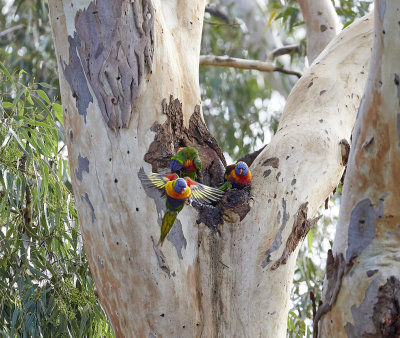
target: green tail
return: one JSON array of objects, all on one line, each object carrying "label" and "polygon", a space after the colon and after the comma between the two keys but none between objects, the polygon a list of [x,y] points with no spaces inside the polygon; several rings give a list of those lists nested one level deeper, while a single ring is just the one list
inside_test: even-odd
[{"label": "green tail", "polygon": [[160,244],[162,245],[167,235],[171,229],[177,217],[178,213],[178,211],[173,211],[167,210],[163,218],[162,222],[160,238],[158,244]]},{"label": "green tail", "polygon": [[226,182],[219,187],[218,189],[223,191],[225,192],[232,188],[232,184],[231,183],[227,181],[228,182]]}]

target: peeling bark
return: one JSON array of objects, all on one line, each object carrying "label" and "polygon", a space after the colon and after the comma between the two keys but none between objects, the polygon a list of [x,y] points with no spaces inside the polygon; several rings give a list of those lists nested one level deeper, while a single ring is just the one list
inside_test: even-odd
[{"label": "peeling bark", "polygon": [[314,316],[313,321],[313,337],[318,337],[318,322],[320,321],[321,317],[328,313],[335,302],[341,285],[343,276],[346,271],[348,267],[342,254],[338,255],[334,258],[332,252],[332,250],[328,250],[327,264],[326,269],[326,274],[327,292],[325,296],[325,302],[320,302],[318,310]]},{"label": "peeling bark", "polygon": [[143,78],[147,72],[151,72],[154,47],[154,10],[150,0],[129,2],[124,0],[116,0],[110,11],[108,1],[102,0],[90,3],[86,9],[78,10],[75,16],[75,31],[73,35],[68,37],[70,48],[69,52],[70,56],[68,65],[64,64],[64,73],[69,84],[74,91],[79,113],[85,116],[85,124],[88,103],[94,101],[86,83],[87,79],[99,105],[103,117],[110,128],[115,129],[128,127],[132,111],[136,108],[136,101]]},{"label": "peeling bark", "polygon": [[312,219],[307,219],[307,214],[308,206],[307,208],[308,201],[300,205],[295,217],[295,221],[293,225],[292,231],[289,236],[286,242],[285,248],[280,258],[272,265],[271,269],[274,270],[278,268],[282,264],[286,264],[288,258],[290,254],[294,252],[297,247],[304,239],[309,231],[318,221],[322,216],[322,215]]}]

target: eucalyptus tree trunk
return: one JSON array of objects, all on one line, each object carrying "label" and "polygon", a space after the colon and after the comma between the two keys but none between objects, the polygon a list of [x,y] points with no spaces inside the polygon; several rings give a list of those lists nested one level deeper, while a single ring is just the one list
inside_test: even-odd
[{"label": "eucalyptus tree trunk", "polygon": [[311,64],[333,38],[339,33],[340,29],[339,19],[331,0],[298,0],[306,24],[307,38],[306,40],[307,44],[307,55],[309,64]]},{"label": "eucalyptus tree trunk", "polygon": [[218,206],[209,208],[186,206],[179,215],[161,250],[152,241],[158,237],[165,203],[156,192],[144,188],[138,176],[139,171],[160,171],[168,169],[169,157],[181,146],[194,146],[199,149],[203,164],[202,181],[214,186],[220,183],[225,163],[221,150],[204,124],[201,112],[198,77],[199,54],[204,6],[204,1],[121,0],[117,1],[50,0],[49,5],[57,55],[72,182],[87,256],[100,299],[117,336],[225,337],[285,336],[288,304],[298,248],[310,227],[317,221],[314,216],[319,206],[336,186],[343,172],[345,163],[344,146],[349,139],[366,78],[372,35],[371,18],[365,18],[353,24],[332,41],[314,64],[297,83],[288,99],[277,134],[252,164],[253,180],[250,197],[246,191],[230,190]]},{"label": "eucalyptus tree trunk", "polygon": [[327,279],[324,286],[324,304],[319,308],[315,322],[315,328],[319,327],[320,337],[399,337],[400,333],[399,309],[400,299],[400,234],[399,230],[400,218],[400,109],[399,105],[400,93],[400,48],[399,37],[400,5],[398,1],[379,1],[375,2],[375,16],[374,39],[368,80],[354,129],[349,161],[345,181],[338,225],[332,253],[328,256],[327,269]]}]

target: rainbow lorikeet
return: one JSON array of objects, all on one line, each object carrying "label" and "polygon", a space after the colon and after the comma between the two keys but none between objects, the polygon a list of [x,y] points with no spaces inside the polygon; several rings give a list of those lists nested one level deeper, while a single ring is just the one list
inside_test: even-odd
[{"label": "rainbow lorikeet", "polygon": [[177,152],[171,159],[170,164],[170,169],[173,173],[180,171],[181,176],[185,177],[189,177],[195,181],[197,175],[196,170],[202,170],[202,165],[197,149],[193,147],[181,147]]},{"label": "rainbow lorikeet", "polygon": [[231,188],[241,189],[250,184],[252,177],[250,170],[245,162],[239,162],[235,164],[227,166],[224,177],[226,182],[218,188],[223,191],[227,191]]},{"label": "rainbow lorikeet", "polygon": [[162,174],[153,173],[149,174],[144,174],[148,185],[161,190],[166,198],[166,210],[162,222],[160,238],[158,244],[162,244],[173,225],[179,212],[183,209],[184,205],[190,198],[202,204],[208,204],[212,202],[221,199],[224,193],[220,190],[196,182],[189,177],[179,178],[177,174]]}]

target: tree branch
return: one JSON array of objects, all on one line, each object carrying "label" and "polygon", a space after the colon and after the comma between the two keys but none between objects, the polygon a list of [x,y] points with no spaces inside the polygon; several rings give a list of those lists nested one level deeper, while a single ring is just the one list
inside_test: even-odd
[{"label": "tree branch", "polygon": [[339,33],[340,29],[339,20],[331,0],[297,0],[300,6],[306,26],[307,36],[307,56],[310,65],[333,38]]},{"label": "tree branch", "polygon": [[250,60],[228,57],[230,56],[228,56],[200,55],[200,65],[206,65],[238,68],[243,69],[253,69],[265,72],[272,72],[276,71],[281,72],[288,74],[295,75],[300,78],[301,74],[295,71],[287,70],[283,68],[277,67],[271,62],[264,62],[257,60]]},{"label": "tree branch", "polygon": [[0,32],[0,37],[4,36],[11,33],[12,32],[16,30],[18,30],[24,28],[25,26],[24,24],[20,24],[15,26],[14,26],[7,29],[4,29],[6,30]]},{"label": "tree branch", "polygon": [[282,55],[296,53],[294,52],[298,53],[300,52],[300,48],[299,45],[287,45],[274,49],[268,56],[267,61],[271,62],[276,58]]}]

